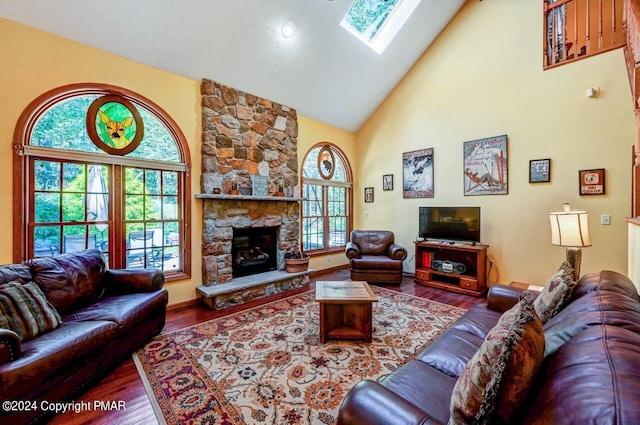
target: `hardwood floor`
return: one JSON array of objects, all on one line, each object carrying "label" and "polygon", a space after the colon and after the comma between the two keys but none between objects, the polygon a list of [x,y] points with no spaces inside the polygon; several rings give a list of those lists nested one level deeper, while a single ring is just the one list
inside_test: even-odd
[{"label": "hardwood floor", "polygon": [[[149,399],[132,359],[128,359],[77,400],[79,402],[86,402],[93,407],[95,401],[124,402],[125,410],[107,411],[93,408],[76,413],[68,412],[57,416],[48,423],[58,425],[95,424],[112,424],[125,425],[142,424],[147,425],[158,424]],[[201,305],[170,309],[167,315],[167,323],[162,333],[170,332],[205,321],[213,319],[267,302],[306,291],[307,287],[284,294],[279,294],[265,299],[253,301],[243,305],[219,311],[211,310]],[[414,284],[412,277],[405,277],[400,286],[385,286],[386,288],[447,304],[464,308],[468,308],[483,301],[483,299]],[[309,287],[314,288],[316,280],[349,280],[349,270],[339,270],[327,274],[316,276]]]}]

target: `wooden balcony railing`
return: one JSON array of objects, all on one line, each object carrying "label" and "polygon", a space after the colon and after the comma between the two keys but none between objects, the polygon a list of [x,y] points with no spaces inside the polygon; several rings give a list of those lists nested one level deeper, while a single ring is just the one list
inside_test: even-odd
[{"label": "wooden balcony railing", "polygon": [[639,102],[640,92],[640,0],[624,0],[624,18],[626,26],[626,35],[627,43],[624,50],[626,63],[633,97],[636,120],[636,138],[634,148],[634,163],[632,173],[632,217],[640,217],[640,106]]},{"label": "wooden balcony railing", "polygon": [[545,69],[591,56],[624,46],[626,42],[626,38],[623,23],[624,0],[545,0],[543,4],[544,22],[544,42],[543,63]]}]

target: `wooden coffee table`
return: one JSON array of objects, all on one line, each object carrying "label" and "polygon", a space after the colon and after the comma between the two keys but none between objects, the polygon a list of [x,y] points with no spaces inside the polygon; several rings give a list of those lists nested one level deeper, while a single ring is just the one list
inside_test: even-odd
[{"label": "wooden coffee table", "polygon": [[317,281],[316,286],[316,300],[319,304],[320,318],[320,343],[325,343],[327,339],[362,339],[370,343],[372,339],[372,303],[379,301],[366,281]]}]

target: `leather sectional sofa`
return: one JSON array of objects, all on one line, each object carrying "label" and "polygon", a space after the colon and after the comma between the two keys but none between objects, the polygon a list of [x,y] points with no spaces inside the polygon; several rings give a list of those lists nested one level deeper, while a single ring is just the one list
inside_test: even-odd
[{"label": "leather sectional sofa", "polygon": [[0,327],[0,393],[3,407],[0,411],[0,423],[22,424],[42,421],[50,415],[55,401],[72,400],[128,356],[139,346],[161,331],[165,323],[168,292],[162,288],[165,278],[160,270],[109,270],[101,253],[95,249],[74,253],[33,259],[24,263],[0,266],[0,285],[15,282],[26,285],[35,282],[60,316],[62,322],[54,328],[27,340],[21,340],[16,332]]},{"label": "leather sectional sofa", "polygon": [[[623,275],[609,270],[583,276],[573,289],[565,307],[540,327],[544,333],[544,357],[524,397],[507,423],[528,424],[561,424],[565,425],[604,424],[631,425],[640,423],[640,300],[634,284]],[[413,359],[379,382],[362,380],[347,395],[340,409],[338,425],[357,424],[440,424],[465,422],[450,420],[452,395],[458,378],[504,312],[517,303],[523,291],[510,286],[496,285],[491,288],[486,302],[472,308],[443,334]]]}]

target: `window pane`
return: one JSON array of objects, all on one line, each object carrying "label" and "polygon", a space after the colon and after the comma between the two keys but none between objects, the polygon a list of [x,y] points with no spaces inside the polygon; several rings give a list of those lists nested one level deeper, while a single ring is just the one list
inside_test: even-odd
[{"label": "window pane", "polygon": [[144,196],[138,195],[126,195],[125,198],[126,210],[125,214],[126,220],[144,220]]},{"label": "window pane", "polygon": [[60,162],[44,161],[37,160],[34,162],[35,186],[35,191],[60,191]]},{"label": "window pane", "polygon": [[78,251],[90,248],[94,250],[97,246],[97,240],[96,235],[87,235],[87,226],[83,225],[72,225],[63,227],[63,252],[65,253]]},{"label": "window pane", "polygon": [[167,271],[178,270],[179,268],[180,262],[179,247],[175,246],[173,247],[169,247],[165,248],[162,266],[163,270]]},{"label": "window pane", "polygon": [[128,194],[144,194],[144,186],[143,182],[144,174],[144,170],[142,169],[127,167],[125,167],[125,192]]},{"label": "window pane", "polygon": [[60,254],[60,242],[61,228],[58,226],[36,226],[34,229],[34,257],[46,256]]},{"label": "window pane", "polygon": [[346,189],[341,187],[328,187],[328,216],[345,215],[346,195]]},{"label": "window pane", "polygon": [[88,95],[74,98],[56,103],[39,118],[34,128],[31,138],[30,143],[35,146],[58,148],[70,150],[97,153],[103,153],[90,139],[86,130],[86,115],[88,108],[92,101],[96,99],[99,95]]},{"label": "window pane", "polygon": [[309,178],[320,179],[321,177],[318,168],[317,163],[318,155],[320,151],[321,147],[316,147],[309,152],[306,157],[303,166],[303,178]]},{"label": "window pane", "polygon": [[180,162],[181,157],[177,143],[170,132],[160,120],[144,108],[136,105],[144,122],[144,138],[138,148],[126,156],[137,158],[149,159],[173,162]]},{"label": "window pane", "polygon": [[178,219],[178,200],[177,196],[164,196],[163,199],[163,219],[167,220],[168,219]]},{"label": "window pane", "polygon": [[90,225],[89,228],[90,238],[96,240],[96,248],[105,253],[109,251],[109,243],[108,245],[109,237],[109,225]]},{"label": "window pane", "polygon": [[145,199],[146,204],[145,205],[145,214],[144,218],[147,220],[156,220],[161,219],[162,215],[162,196],[146,196]]},{"label": "window pane", "polygon": [[[91,103],[103,94],[92,94],[79,96],[56,103],[40,116],[35,126],[30,143],[35,146],[51,147],[84,152],[106,154],[91,141],[86,130],[86,114]],[[134,152],[126,155],[131,157],[158,160],[172,162],[180,162],[181,155],[176,142],[171,133],[159,119],[144,107],[140,105],[134,105],[139,112],[144,123],[144,137],[140,145]]]},{"label": "window pane", "polygon": [[167,246],[178,245],[180,241],[179,234],[179,222],[167,222],[164,226],[164,233],[165,243]]},{"label": "window pane", "polygon": [[321,216],[323,212],[322,201],[322,186],[318,185],[310,185],[306,184],[308,185],[303,185],[303,198],[306,199],[303,203],[303,216]]},{"label": "window pane", "polygon": [[303,218],[303,242],[304,250],[308,251],[320,249],[324,249],[324,219],[320,218]]},{"label": "window pane", "polygon": [[332,217],[329,219],[330,227],[329,247],[335,247],[342,246],[346,245],[347,239],[347,222],[346,217]]},{"label": "window pane", "polygon": [[34,193],[35,203],[35,222],[41,223],[52,222],[60,222],[60,198],[58,193]]},{"label": "window pane", "polygon": [[62,221],[66,222],[75,221],[85,221],[85,215],[84,194],[70,194],[64,193],[62,196],[62,208],[63,212]]},{"label": "window pane", "polygon": [[85,164],[65,163],[63,165],[64,174],[63,172],[63,191],[68,192],[84,192],[86,187],[85,176]]},{"label": "window pane", "polygon": [[126,229],[127,244],[126,245],[126,260],[127,268],[142,268],[151,267],[151,260],[153,257],[153,240],[154,232],[151,230],[145,232],[143,224],[127,224]]},{"label": "window pane", "polygon": [[156,170],[146,170],[145,175],[145,185],[147,194],[161,194],[161,175],[160,171]]},{"label": "window pane", "polygon": [[178,172],[163,172],[163,194],[170,195],[178,195]]}]

